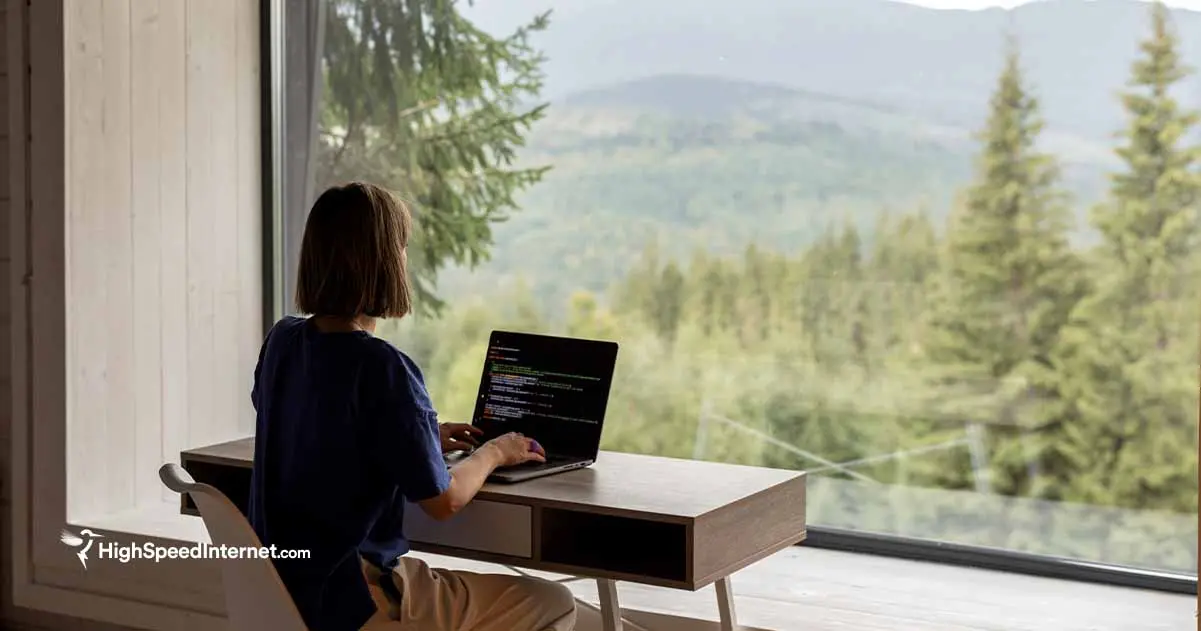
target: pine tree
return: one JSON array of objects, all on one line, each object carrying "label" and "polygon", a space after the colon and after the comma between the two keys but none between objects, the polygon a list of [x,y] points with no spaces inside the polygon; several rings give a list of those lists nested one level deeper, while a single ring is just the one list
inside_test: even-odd
[{"label": "pine tree", "polygon": [[707,337],[714,333],[720,280],[720,262],[711,260],[704,250],[697,250],[692,256],[687,268],[686,287],[684,292],[692,298],[686,308],[686,312],[691,314],[691,320],[698,324],[703,335]]},{"label": "pine tree", "polygon": [[866,276],[864,268],[862,239],[854,226],[849,225],[844,228],[839,245],[839,253],[843,269],[838,272],[841,318],[845,329],[839,333],[845,341],[845,358],[865,372],[870,373],[874,367],[870,346],[870,339],[874,333],[870,329],[870,306],[874,298],[872,291],[874,286]]},{"label": "pine tree", "polygon": [[[1065,194],[1059,189],[1059,169],[1052,157],[1039,151],[1036,144],[1043,126],[1037,101],[1024,83],[1017,46],[1010,40],[1003,70],[991,99],[991,113],[980,136],[981,146],[975,182],[969,187],[948,228],[944,267],[931,312],[930,339],[926,347],[937,399],[929,428],[931,441],[953,438],[967,423],[993,426],[992,440],[980,450],[991,452],[991,471],[979,472],[997,476],[991,489],[1010,494],[1028,492],[1046,455],[1030,449],[1029,435],[1048,424],[1054,396],[1050,365],[1050,354],[1069,312],[1080,296],[1080,270],[1068,244],[1069,217]],[[973,466],[962,449],[934,459],[933,481],[943,486],[968,487]]]},{"label": "pine tree", "polygon": [[773,292],[775,288],[771,286],[770,255],[751,242],[744,251],[741,270],[743,278],[741,285],[743,295],[740,306],[743,323],[742,335],[745,344],[757,344],[766,340],[770,333]]},{"label": "pine tree", "polygon": [[543,55],[530,46],[529,35],[546,28],[549,14],[541,14],[505,38],[496,38],[479,29],[457,11],[454,0],[331,0],[328,10],[324,54],[325,81],[319,143],[319,184],[324,186],[354,179],[368,179],[399,191],[412,206],[418,228],[408,252],[420,308],[436,312],[441,306],[434,293],[438,269],[449,262],[474,265],[486,258],[492,237],[491,225],[518,208],[516,194],[540,181],[547,168],[515,166],[517,151],[531,125],[543,116],[545,105],[529,106],[541,91]]},{"label": "pine tree", "polygon": [[644,244],[642,251],[633,262],[622,280],[615,284],[612,294],[613,304],[619,312],[635,314],[649,318],[653,310],[658,277],[662,268],[660,250],[657,240],[650,240]]},{"label": "pine tree", "polygon": [[1201,202],[1201,150],[1191,142],[1199,114],[1182,109],[1172,97],[1172,89],[1191,72],[1181,62],[1179,46],[1164,5],[1154,4],[1151,15],[1152,35],[1143,43],[1122,101],[1130,120],[1117,153],[1124,165],[1122,171],[1112,176],[1109,199],[1093,211],[1092,222],[1103,238],[1093,266],[1098,272],[1095,291],[1077,307],[1057,355],[1067,401],[1060,441],[1067,446],[1078,471],[1062,479],[1065,499],[1133,507],[1196,510],[1198,317],[1197,270],[1198,207]]},{"label": "pine tree", "polygon": [[800,318],[805,359],[817,365],[828,365],[830,357],[828,328],[830,321],[834,319],[832,315],[834,296],[832,289],[831,270],[835,265],[832,260],[838,258],[831,253],[836,252],[835,237],[827,231],[802,254],[799,274],[801,281],[798,291],[801,297],[799,301]]},{"label": "pine tree", "polygon": [[941,246],[933,224],[925,213],[920,212],[895,219],[882,217],[875,231],[874,245],[868,275],[881,289],[873,301],[873,327],[877,334],[882,352],[908,355],[920,350],[921,332],[930,285],[939,268],[938,252]]},{"label": "pine tree", "polygon": [[685,293],[685,278],[678,265],[673,261],[667,264],[659,275],[655,294],[652,298],[653,302],[653,309],[651,318],[657,333],[662,340],[670,346],[674,343],[683,313],[683,309],[686,298]]}]

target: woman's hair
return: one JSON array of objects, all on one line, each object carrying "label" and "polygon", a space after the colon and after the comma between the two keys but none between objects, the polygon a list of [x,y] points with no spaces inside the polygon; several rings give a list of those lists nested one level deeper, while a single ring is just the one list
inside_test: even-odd
[{"label": "woman's hair", "polygon": [[305,314],[351,317],[362,315],[385,318],[401,318],[412,311],[412,299],[407,270],[405,251],[412,231],[412,219],[408,208],[394,193],[375,185],[356,182],[327,189],[315,202],[308,217],[302,242],[295,299],[298,310]]}]

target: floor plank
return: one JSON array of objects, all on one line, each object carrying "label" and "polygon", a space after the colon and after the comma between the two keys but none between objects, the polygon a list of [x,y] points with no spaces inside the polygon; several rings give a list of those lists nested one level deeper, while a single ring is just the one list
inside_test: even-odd
[{"label": "floor plank", "polygon": [[[1195,628],[1193,597],[872,556],[799,547],[782,552],[735,575],[732,580],[740,623],[778,631],[1173,631]],[[622,607],[717,620],[717,606],[712,586],[695,593],[620,583],[619,592]],[[496,566],[422,554],[432,565],[477,571],[509,571]],[[593,581],[569,582],[576,596],[594,604],[598,599]],[[556,575],[538,574],[555,580]]]}]

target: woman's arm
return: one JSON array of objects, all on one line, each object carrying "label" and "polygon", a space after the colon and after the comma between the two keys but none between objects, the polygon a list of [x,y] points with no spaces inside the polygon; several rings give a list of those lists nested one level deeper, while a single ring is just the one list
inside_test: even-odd
[{"label": "woman's arm", "polygon": [[511,466],[531,461],[545,462],[545,454],[535,442],[518,434],[507,434],[486,443],[450,470],[450,483],[446,491],[435,497],[419,502],[424,512],[434,519],[440,521],[448,519],[458,512],[472,500],[495,469],[504,466]]},{"label": "woman's arm", "polygon": [[436,520],[442,521],[454,515],[472,500],[492,472],[501,465],[501,457],[498,449],[493,444],[485,444],[452,468],[450,472],[451,482],[445,493],[419,503],[425,513]]}]

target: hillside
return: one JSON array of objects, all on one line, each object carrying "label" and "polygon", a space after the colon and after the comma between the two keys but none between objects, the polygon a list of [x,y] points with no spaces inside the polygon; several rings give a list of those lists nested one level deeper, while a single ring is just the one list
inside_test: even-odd
[{"label": "hillside", "polygon": [[[931,122],[872,103],[765,84],[710,77],[666,75],[583,92],[552,102],[547,118],[534,129],[522,158],[529,164],[553,166],[546,179],[519,200],[524,209],[496,228],[492,260],[472,273],[451,269],[443,275],[442,292],[449,298],[486,291],[522,277],[549,304],[562,304],[566,293],[578,289],[602,291],[623,274],[646,245],[655,240],[668,255],[681,256],[699,248],[716,253],[735,253],[754,243],[784,252],[800,250],[826,230],[853,223],[868,233],[882,213],[925,211],[941,219],[953,195],[969,178],[974,150],[969,130]],[[1075,187],[1085,196],[1099,188],[1100,167],[1084,160],[1073,167]]]},{"label": "hillside", "polygon": [[[511,0],[476,3],[464,11],[485,30],[502,33],[544,10],[553,9],[550,28],[533,42],[547,54],[545,98],[551,102],[549,117],[533,130],[523,161],[555,167],[546,180],[519,199],[524,209],[497,229],[492,261],[474,272],[447,270],[441,288],[449,298],[488,291],[521,275],[552,305],[573,288],[600,290],[626,270],[626,262],[649,241],[659,239],[671,253],[700,248],[728,253],[753,242],[787,251],[802,247],[833,224],[848,222],[869,228],[878,214],[924,208],[939,220],[971,173],[975,132],[983,122],[1008,31],[1020,41],[1027,78],[1036,90],[1047,122],[1043,147],[1062,158],[1082,229],[1089,205],[1104,187],[1104,173],[1113,165],[1113,136],[1124,125],[1117,92],[1123,86],[1147,24],[1147,4],[1133,0],[1044,0],[1011,10],[957,11],[933,10],[886,0],[747,0],[738,4],[708,0],[571,0]],[[1201,13],[1176,9],[1173,14],[1187,64],[1201,68]],[[1201,103],[1201,81],[1193,77],[1181,96],[1184,102]]]}]

